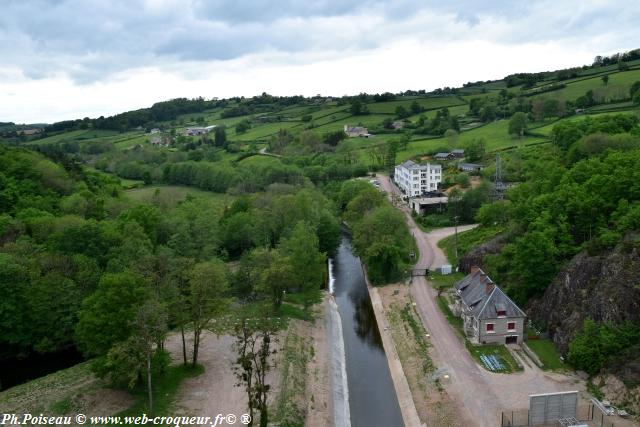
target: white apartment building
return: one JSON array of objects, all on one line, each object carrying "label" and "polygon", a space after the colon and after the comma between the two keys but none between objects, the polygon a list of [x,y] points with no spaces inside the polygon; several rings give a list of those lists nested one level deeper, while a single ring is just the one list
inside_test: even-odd
[{"label": "white apartment building", "polygon": [[394,180],[400,189],[409,197],[416,197],[428,192],[438,190],[438,185],[442,180],[442,166],[438,164],[418,164],[410,160],[408,160],[403,163],[395,167]]}]

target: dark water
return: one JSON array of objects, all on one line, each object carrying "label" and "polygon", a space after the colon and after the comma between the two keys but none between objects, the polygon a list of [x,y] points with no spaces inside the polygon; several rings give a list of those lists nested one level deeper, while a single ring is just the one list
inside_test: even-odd
[{"label": "dark water", "polygon": [[381,340],[359,259],[353,255],[350,238],[344,234],[337,254],[334,258],[335,298],[342,321],[346,360],[351,420],[352,426],[387,427],[398,427],[404,425]]},{"label": "dark water", "polygon": [[25,358],[19,359],[15,358],[11,359],[0,360],[0,390],[4,390],[14,386],[78,364],[84,360],[81,354],[74,347],[66,350],[54,353],[42,354],[33,354]]}]

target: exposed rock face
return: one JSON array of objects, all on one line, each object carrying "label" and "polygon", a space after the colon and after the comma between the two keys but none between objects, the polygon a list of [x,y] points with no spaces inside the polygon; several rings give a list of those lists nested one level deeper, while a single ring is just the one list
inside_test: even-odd
[{"label": "exposed rock face", "polygon": [[507,234],[500,234],[487,242],[475,247],[460,258],[459,265],[460,269],[467,274],[469,273],[472,266],[477,266],[485,270],[485,266],[483,262],[485,256],[499,253],[507,242]]},{"label": "exposed rock face", "polygon": [[637,248],[628,239],[614,249],[597,256],[590,256],[585,252],[576,255],[551,283],[542,298],[531,303],[527,312],[532,319],[546,326],[555,344],[562,353],[566,354],[570,341],[581,328],[584,320],[589,317],[598,322],[606,322],[621,323],[628,320],[636,322],[640,321],[640,256]]},{"label": "exposed rock face", "polygon": [[640,411],[640,386],[637,386],[629,388],[621,381],[619,376],[615,376],[610,374],[597,375],[593,380],[593,383],[596,384],[604,395],[606,399],[618,406],[623,406],[638,414]]}]

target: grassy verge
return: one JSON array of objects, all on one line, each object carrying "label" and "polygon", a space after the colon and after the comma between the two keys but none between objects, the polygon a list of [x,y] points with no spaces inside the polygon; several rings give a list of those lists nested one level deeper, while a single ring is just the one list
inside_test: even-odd
[{"label": "grassy verge", "polygon": [[439,307],[453,328],[464,338],[463,323],[462,318],[453,314],[448,305],[448,301],[446,297],[442,295],[437,297],[437,303]]},{"label": "grassy verge", "polygon": [[309,310],[305,310],[304,308],[294,304],[284,302],[278,309],[280,316],[290,319],[309,320],[313,320],[313,313]]},{"label": "grassy verge", "polygon": [[282,358],[280,392],[274,404],[275,406],[274,415],[278,425],[285,426],[303,426],[305,422],[307,407],[305,397],[307,379],[311,376],[306,371],[308,363],[314,355],[314,350],[311,344],[311,339],[291,332],[286,337],[282,350]]},{"label": "grassy verge", "polygon": [[543,369],[548,370],[560,369],[564,368],[564,365],[560,359],[560,357],[553,343],[547,339],[530,340],[526,343],[532,351],[536,354],[543,364]]},{"label": "grassy verge", "polygon": [[412,337],[417,347],[421,361],[422,371],[423,374],[427,374],[435,370],[435,368],[431,359],[428,353],[429,344],[427,342],[425,336],[426,332],[422,324],[416,320],[417,315],[411,304],[407,303],[400,311],[400,317],[404,325],[404,328],[410,330],[413,335]]},{"label": "grassy verge", "polygon": [[[485,226],[481,226],[464,232],[458,233],[458,254],[461,256],[465,254],[475,247],[491,239],[506,230],[500,226],[493,226],[489,227]],[[450,236],[438,242],[438,246],[443,249],[448,259],[452,265],[457,265],[457,261],[455,258],[455,236]]]},{"label": "grassy verge", "polygon": [[428,279],[432,284],[433,288],[441,292],[452,288],[454,284],[466,276],[462,273],[458,272],[447,275],[443,275],[436,273],[431,274]]},{"label": "grassy verge", "polygon": [[170,415],[171,405],[173,402],[177,391],[180,385],[185,379],[197,376],[204,372],[204,367],[200,365],[193,366],[175,365],[169,367],[164,374],[158,375],[154,378],[153,391],[154,406],[153,411],[149,411],[147,390],[145,386],[140,385],[133,389],[131,393],[135,400],[134,404],[126,410],[117,415],[123,416],[132,416],[139,415],[144,413],[158,415]]},{"label": "grassy verge", "polygon": [[426,379],[428,374],[432,373],[436,369],[428,353],[429,345],[426,339],[426,331],[419,321],[411,303],[407,303],[403,306],[399,303],[392,303],[386,313],[391,330],[393,339],[403,368],[407,373],[407,377],[410,387],[415,394],[417,388],[424,393],[429,385]]},{"label": "grassy verge", "polygon": [[506,373],[511,373],[522,369],[515,360],[504,345],[492,344],[478,345],[476,346],[472,344],[467,340],[465,340],[465,344],[468,350],[474,359],[476,359],[477,363],[486,369],[484,364],[481,359],[481,355],[488,356],[495,355],[502,363],[505,369],[495,372]]}]

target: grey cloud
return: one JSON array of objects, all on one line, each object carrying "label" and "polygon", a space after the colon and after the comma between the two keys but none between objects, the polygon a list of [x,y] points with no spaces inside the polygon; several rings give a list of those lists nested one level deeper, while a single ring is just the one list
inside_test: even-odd
[{"label": "grey cloud", "polygon": [[526,2],[522,0],[481,2],[470,0],[450,0],[446,2],[431,0],[350,0],[336,1],[282,0],[277,2],[265,0],[178,1],[175,8],[147,7],[145,0],[108,0],[87,2],[82,0],[8,0],[0,17],[0,55],[6,63],[20,68],[30,78],[41,78],[62,73],[70,76],[78,83],[89,83],[118,72],[142,66],[160,66],[177,61],[222,61],[269,50],[292,54],[373,49],[391,41],[404,38],[441,42],[479,39],[505,43],[542,42],[549,40],[592,38],[605,33],[609,35],[604,50],[638,39],[639,10],[633,3],[624,1],[595,4],[576,0]]}]

